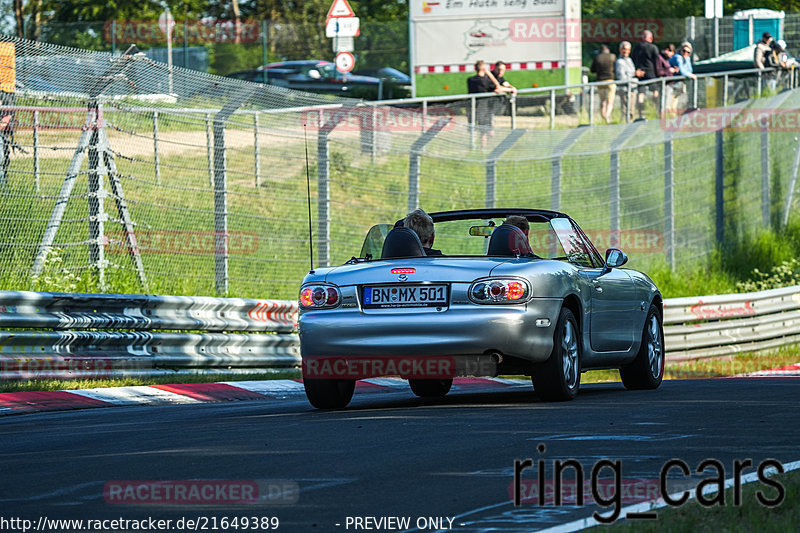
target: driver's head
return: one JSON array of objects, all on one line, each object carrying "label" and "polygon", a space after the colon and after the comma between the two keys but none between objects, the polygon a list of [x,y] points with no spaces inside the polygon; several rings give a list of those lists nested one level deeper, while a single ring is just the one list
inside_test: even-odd
[{"label": "driver's head", "polygon": [[404,226],[415,231],[419,237],[423,247],[429,248],[432,247],[434,240],[434,226],[433,219],[423,210],[418,208],[407,215],[404,221]]},{"label": "driver's head", "polygon": [[506,224],[513,225],[521,229],[526,236],[527,237],[529,233],[529,223],[527,219],[523,216],[517,215],[511,215],[502,223]]}]

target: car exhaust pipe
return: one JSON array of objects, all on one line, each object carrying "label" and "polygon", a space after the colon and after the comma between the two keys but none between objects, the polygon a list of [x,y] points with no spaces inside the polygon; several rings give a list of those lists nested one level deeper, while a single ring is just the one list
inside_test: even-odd
[{"label": "car exhaust pipe", "polygon": [[500,364],[503,362],[503,358],[502,354],[496,352],[491,354],[490,355],[491,360],[496,364]]}]

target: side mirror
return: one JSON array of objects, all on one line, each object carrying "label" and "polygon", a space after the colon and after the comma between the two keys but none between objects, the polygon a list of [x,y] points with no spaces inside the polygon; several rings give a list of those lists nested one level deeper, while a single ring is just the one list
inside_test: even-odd
[{"label": "side mirror", "polygon": [[618,249],[614,248],[606,249],[605,260],[605,265],[602,273],[608,273],[611,269],[620,267],[627,263],[628,259],[627,255],[622,251]]}]

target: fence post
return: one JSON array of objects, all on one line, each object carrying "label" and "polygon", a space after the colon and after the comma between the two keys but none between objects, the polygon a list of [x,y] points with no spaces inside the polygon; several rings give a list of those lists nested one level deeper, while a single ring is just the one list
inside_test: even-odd
[{"label": "fence post", "polygon": [[761,142],[761,175],[762,173],[761,194],[762,222],[765,227],[769,227],[771,223],[770,174],[770,169],[769,132],[767,128],[761,130],[760,140]]},{"label": "fence post", "polygon": [[588,108],[589,118],[589,125],[594,125],[594,86],[589,86],[589,104]]},{"label": "fence post", "polygon": [[471,110],[470,123],[471,149],[475,149],[476,145],[476,96],[471,96],[470,101]]},{"label": "fence post", "polygon": [[225,121],[215,118],[213,126],[214,146],[214,175],[213,179],[214,189],[214,216],[215,238],[215,285],[217,293],[223,295],[228,294],[228,213],[227,209],[226,158]]},{"label": "fence post", "polygon": [[666,81],[662,76],[660,84],[661,85],[660,90],[660,99],[659,103],[660,107],[659,112],[659,117],[663,118],[666,117],[666,107],[667,103],[666,94]]},{"label": "fence post", "polygon": [[158,135],[159,131],[158,126],[158,111],[153,111],[153,130],[154,152],[154,156],[155,174],[156,180],[159,185],[161,184],[160,169],[160,162],[158,144]]},{"label": "fence post", "polygon": [[516,112],[516,96],[515,96],[510,99],[511,115],[511,129],[516,129],[516,121],[517,117]]},{"label": "fence post", "polygon": [[673,148],[673,141],[672,134],[668,132],[666,141],[664,143],[664,206],[665,220],[664,237],[666,257],[667,262],[670,269],[674,269],[675,265],[675,238],[674,215],[674,171]]},{"label": "fence post", "polygon": [[257,189],[261,183],[261,179],[260,173],[261,169],[260,162],[259,130],[259,116],[258,111],[254,111],[254,159],[255,181],[255,185]]},{"label": "fence post", "polygon": [[96,267],[101,290],[105,291],[105,242],[104,223],[107,219],[107,215],[104,209],[104,201],[107,195],[104,185],[104,180],[107,175],[107,171],[103,157],[98,148],[99,142],[99,135],[98,130],[102,127],[98,112],[98,123],[93,132],[88,147],[88,208],[89,220],[88,224],[89,242],[89,265]]},{"label": "fence post", "polygon": [[762,76],[761,71],[760,69],[757,73],[757,92],[756,97],[760,97],[762,92]]},{"label": "fence post", "polygon": [[800,142],[799,140],[795,152],[795,159],[793,164],[791,177],[784,210],[782,227],[786,227],[788,223],[790,213],[790,209],[793,202],[793,196],[797,178],[798,170],[798,166],[800,166]]},{"label": "fence post", "polygon": [[723,77],[723,107],[727,107],[728,103],[728,76],[726,73]]},{"label": "fence post", "polygon": [[526,130],[522,129],[518,130],[514,129],[491,151],[486,162],[486,180],[485,203],[485,208],[494,208],[496,201],[496,168],[497,160],[518,140],[523,136]]},{"label": "fence post", "polygon": [[715,188],[716,222],[716,240],[718,245],[722,245],[724,240],[724,130],[721,129],[716,131],[715,162]]},{"label": "fence post", "polygon": [[698,78],[694,78],[692,79],[693,83],[692,105],[692,106],[695,110],[698,106]]},{"label": "fence post", "polygon": [[206,129],[207,151],[208,167],[209,183],[209,187],[213,189],[214,185],[214,169],[212,141],[212,130],[210,114],[206,114],[205,117]]},{"label": "fence post", "polygon": [[609,195],[609,202],[610,230],[618,234],[620,229],[620,174],[619,153],[624,144],[636,131],[645,121],[639,121],[628,125],[618,137],[614,140],[610,154]]},{"label": "fence post", "polygon": [[562,165],[563,157],[566,152],[572,145],[576,143],[580,136],[589,131],[589,128],[583,127],[572,129],[568,135],[558,143],[552,155],[551,168],[551,209],[557,211],[561,211],[561,187]]},{"label": "fence post", "polygon": [[452,119],[448,117],[441,117],[426,131],[413,143],[410,149],[409,164],[409,182],[408,205],[408,212],[412,211],[419,207],[420,160],[422,152],[426,144],[432,140]]},{"label": "fence post", "polygon": [[555,129],[555,117],[556,99],[555,90],[551,89],[550,92],[550,129]]},{"label": "fence post", "polygon": [[629,80],[626,84],[626,92],[627,94],[625,110],[625,123],[630,123],[632,115],[631,111],[632,97],[633,93],[632,89],[632,85]]},{"label": "fence post", "polygon": [[33,147],[34,169],[35,189],[38,194],[40,191],[40,167],[39,144],[39,111],[35,110],[33,114]]}]

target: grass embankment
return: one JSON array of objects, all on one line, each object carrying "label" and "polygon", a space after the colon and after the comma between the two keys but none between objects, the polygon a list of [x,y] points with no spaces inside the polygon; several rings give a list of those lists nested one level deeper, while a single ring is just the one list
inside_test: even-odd
[{"label": "grass embankment", "polygon": [[760,504],[756,494],[759,490],[766,499],[773,500],[779,497],[775,487],[767,486],[757,481],[742,486],[741,505],[735,507],[733,489],[725,490],[725,505],[706,508],[693,499],[678,508],[662,508],[657,510],[658,519],[651,521],[638,520],[618,522],[611,526],[599,526],[588,530],[593,532],[610,531],[617,533],[632,531],[650,533],[694,533],[700,531],[753,532],[751,531],[783,533],[797,530],[797,525],[800,521],[800,506],[796,504],[800,499],[800,471],[796,470],[788,473],[775,475],[771,479],[781,484],[785,491],[782,503],[770,509]]}]

